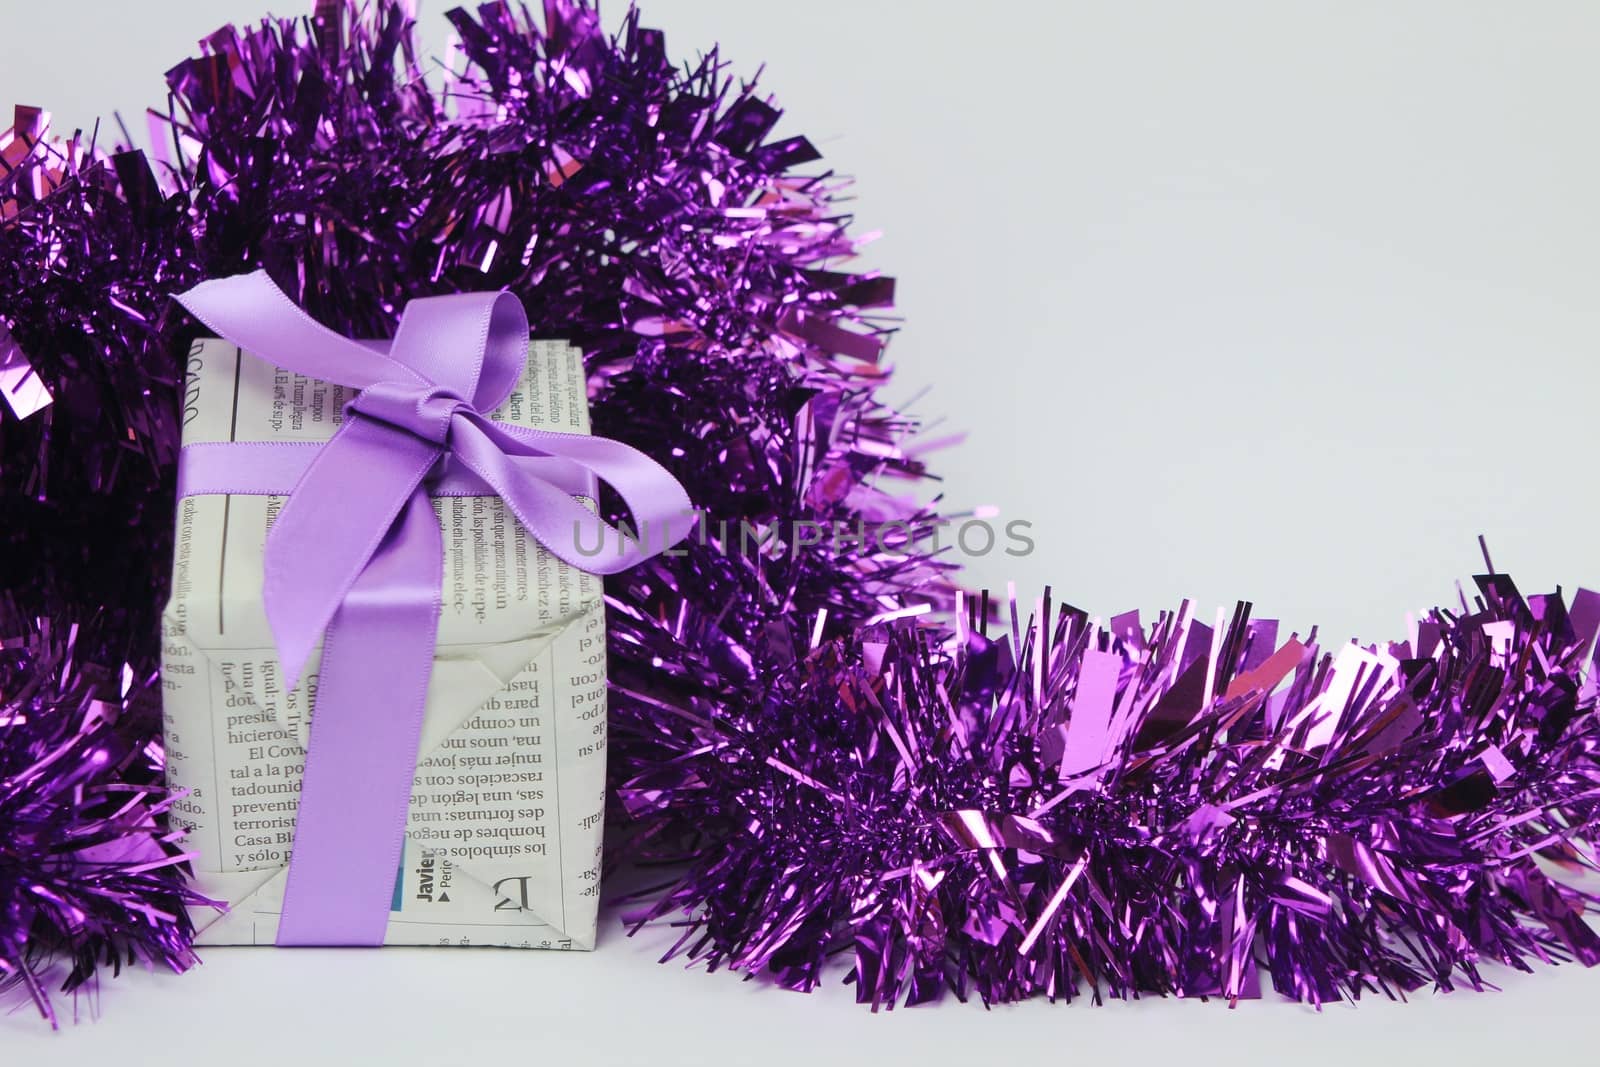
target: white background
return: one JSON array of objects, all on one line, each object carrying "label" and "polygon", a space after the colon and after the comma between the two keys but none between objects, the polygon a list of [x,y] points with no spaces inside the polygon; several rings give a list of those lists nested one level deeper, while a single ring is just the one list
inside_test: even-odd
[{"label": "white background", "polygon": [[[1097,615],[1198,599],[1202,619],[1237,597],[1333,639],[1399,637],[1405,611],[1451,600],[1455,581],[1479,570],[1477,534],[1528,590],[1600,584],[1593,489],[1600,269],[1600,6],[1591,3],[1013,2],[646,0],[646,16],[680,57],[719,39],[740,71],[767,64],[764,82],[838,170],[858,176],[858,226],[887,232],[866,260],[898,276],[906,328],[891,348],[901,398],[932,386],[917,408],[969,433],[968,443],[936,460],[954,506],[989,505],[1034,525],[1035,555],[971,560],[971,580],[1033,596],[1042,584]],[[100,1022],[47,1041],[23,1013],[0,1021],[3,1047],[93,1060],[256,1061],[290,1048],[328,1055],[371,1049],[405,1063],[467,1051],[466,1060],[796,1063],[910,1060],[963,1063],[1089,1056],[1139,1062],[1350,1062],[1352,1055],[1483,1063],[1526,1054],[1588,1061],[1599,972],[1503,976],[1508,992],[1329,1010],[1162,1002],[1099,1011],[1038,1005],[989,1013],[956,1005],[871,1018],[838,989],[810,1000],[649,962],[654,945],[623,941],[613,926],[596,955],[212,950],[197,974],[108,982]],[[118,108],[131,117],[165,98],[161,74],[222,20],[251,21],[266,0],[3,2],[0,101],[50,106],[63,130]],[[424,40],[440,55],[443,3],[420,11]]]}]

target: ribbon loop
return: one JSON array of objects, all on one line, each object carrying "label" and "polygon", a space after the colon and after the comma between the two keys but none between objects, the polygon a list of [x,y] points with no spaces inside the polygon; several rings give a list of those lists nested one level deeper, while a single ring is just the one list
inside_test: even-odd
[{"label": "ribbon loop", "polygon": [[[326,635],[278,944],[381,944],[404,829],[439,615],[444,550],[429,495],[499,495],[530,534],[560,559],[593,573],[612,574],[671,547],[686,536],[694,521],[683,487],[657,462],[620,442],[502,424],[488,415],[508,398],[526,367],[529,329],[522,304],[509,293],[471,293],[416,299],[406,306],[391,346],[354,342],[316,323],[260,272],[204,283],[175,298],[217,334],[285,369],[358,389],[339,431],[323,446],[283,442],[185,446],[181,493],[280,493],[294,479],[266,541],[263,600],[287,688],[294,689],[316,644]],[[629,540],[577,501],[573,494],[593,496],[596,479],[608,481],[624,499],[642,536]],[[598,530],[598,537],[581,537],[585,525]]]},{"label": "ribbon loop", "polygon": [[527,359],[528,322],[522,304],[508,292],[491,293],[463,293],[412,300],[404,311],[389,355],[432,382],[468,400],[476,411],[491,412],[506,401],[524,371]]}]

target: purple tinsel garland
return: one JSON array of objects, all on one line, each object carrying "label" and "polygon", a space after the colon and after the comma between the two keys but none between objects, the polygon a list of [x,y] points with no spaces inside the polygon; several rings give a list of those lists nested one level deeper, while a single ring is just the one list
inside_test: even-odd
[{"label": "purple tinsel garland", "polygon": [[1397,997],[1426,985],[1484,987],[1483,960],[1527,970],[1529,960],[1600,962],[1600,939],[1583,919],[1600,899],[1551,876],[1595,869],[1583,843],[1600,828],[1600,727],[1592,669],[1600,595],[1522,597],[1504,575],[1481,576],[1475,604],[1431,612],[1408,641],[1325,654],[1239,607],[1215,633],[1183,607],[1143,627],[1136,614],[1102,622],[1045,598],[1025,622],[1012,604],[1009,633],[987,636],[980,611],[968,611],[953,633],[897,622],[821,643],[794,640],[792,667],[755,677],[739,694],[707,693],[628,720],[614,745],[621,801],[638,824],[661,830],[660,858],[689,864],[638,919],[677,917],[686,930],[673,951],[810,990],[831,953],[848,955],[859,1000],[880,1008],[975,992],[986,1004],[1035,997],[1223,996],[1231,1002],[1258,994],[1258,962],[1280,994],[1316,1004],[1373,991]]},{"label": "purple tinsel garland", "polygon": [[[1582,914],[1596,901],[1551,874],[1585,866],[1600,792],[1592,654],[1595,600],[1519,596],[1502,575],[1483,579],[1479,605],[1432,615],[1406,643],[1322,655],[1241,612],[1215,634],[1184,609],[1147,627],[1048,605],[991,639],[985,610],[957,610],[953,630],[898,616],[951,604],[950,566],[912,544],[787,547],[797,524],[930,523],[934,516],[893,492],[894,480],[925,478],[910,420],[879,401],[892,281],[838,269],[856,248],[832,177],[804,138],[769,141],[779,112],[711,55],[679,68],[632,11],[612,38],[586,1],[547,0],[542,22],[500,3],[451,14],[461,54],[437,90],[422,81],[409,22],[393,0],[359,10],[332,0],[312,19],[220,31],[169,73],[170,107],[154,119],[152,154],[40,139],[37,114],[20,114],[0,183],[0,387],[29,387],[16,413],[0,404],[0,587],[16,606],[0,618],[0,976],[24,981],[47,1011],[37,960],[63,951],[79,985],[99,959],[188,963],[176,844],[163,826],[154,681],[160,608],[168,579],[181,352],[196,328],[166,298],[198,280],[262,266],[319,319],[352,335],[385,335],[410,297],[506,286],[524,299],[538,335],[569,337],[585,349],[596,430],[649,451],[681,478],[710,521],[688,550],[609,581],[614,861],[676,864],[640,918],[682,921],[688,955],[810,989],[831,954],[849,954],[859,998],[876,1006],[976,991],[987,1003],[1041,995],[1252,995],[1259,961],[1280,993],[1312,1001],[1481,980],[1478,962],[1600,958]],[[754,548],[728,546],[721,523],[755,531]]]},{"label": "purple tinsel garland", "polygon": [[110,671],[103,641],[124,641],[94,621],[84,627],[58,618],[24,619],[12,605],[0,599],[0,988],[21,983],[51,1022],[55,1016],[41,979],[58,958],[66,962],[65,990],[80,988],[102,963],[119,970],[125,961],[152,960],[182,971],[194,960],[185,905],[204,903],[177,878],[180,833],[168,829],[164,814],[171,799],[162,785],[159,681],[154,672]]}]

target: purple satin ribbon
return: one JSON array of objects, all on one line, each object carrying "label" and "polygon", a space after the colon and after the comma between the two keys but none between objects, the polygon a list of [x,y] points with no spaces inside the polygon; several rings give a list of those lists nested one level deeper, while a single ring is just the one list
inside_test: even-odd
[{"label": "purple satin ribbon", "polygon": [[[525,370],[529,330],[522,304],[509,293],[465,293],[410,301],[388,351],[340,336],[307,316],[262,272],[202,283],[175,298],[218,335],[282,368],[358,390],[337,433],[327,443],[227,443],[187,445],[181,452],[179,494],[287,495],[266,542],[263,599],[288,690],[294,688],[320,636],[324,645],[284,906],[277,937],[278,945],[381,945],[400,858],[441,607],[444,539],[428,498],[438,495],[498,495],[533,537],[556,557],[591,573],[614,574],[681,541],[694,525],[689,497],[669,472],[644,454],[613,440],[513,426],[485,416],[504,402]],[[593,494],[595,477],[612,484],[632,512],[642,537],[626,537],[573,498]],[[579,551],[579,530],[597,531],[603,549],[592,555]]]}]

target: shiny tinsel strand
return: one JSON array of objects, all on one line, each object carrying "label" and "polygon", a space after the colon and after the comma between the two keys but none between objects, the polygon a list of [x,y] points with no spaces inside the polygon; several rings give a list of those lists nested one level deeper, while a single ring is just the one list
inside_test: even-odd
[{"label": "shiny tinsel strand", "polygon": [[140,962],[185,970],[193,961],[186,905],[203,903],[178,879],[181,834],[168,828],[166,813],[173,800],[162,785],[159,678],[118,662],[115,650],[126,638],[94,620],[81,627],[59,618],[26,619],[0,599],[0,988],[22,986],[47,1020],[57,1021],[48,986],[57,963],[66,966],[62,990],[73,993],[91,981],[98,967]]},{"label": "shiny tinsel strand", "polygon": [[1225,629],[1196,622],[1190,603],[1142,627],[1136,614],[1103,622],[1044,598],[1033,618],[992,636],[973,612],[952,631],[893,622],[811,646],[791,632],[792,667],[755,677],[730,701],[705,692],[626,720],[614,748],[621,802],[640,826],[641,852],[686,868],[639,910],[636,923],[670,919],[684,930],[673,952],[809,990],[832,955],[846,957],[859,1000],[876,1008],[974,994],[989,1004],[1031,997],[1257,996],[1262,971],[1280,994],[1310,1003],[1486,984],[1483,961],[1526,970],[1532,962],[1600,962],[1600,938],[1584,920],[1600,900],[1580,883],[1597,868],[1587,844],[1600,824],[1600,728],[1593,671],[1600,594],[1522,596],[1504,574],[1481,575],[1474,603],[1430,613],[1406,641],[1323,651],[1239,606]]}]

